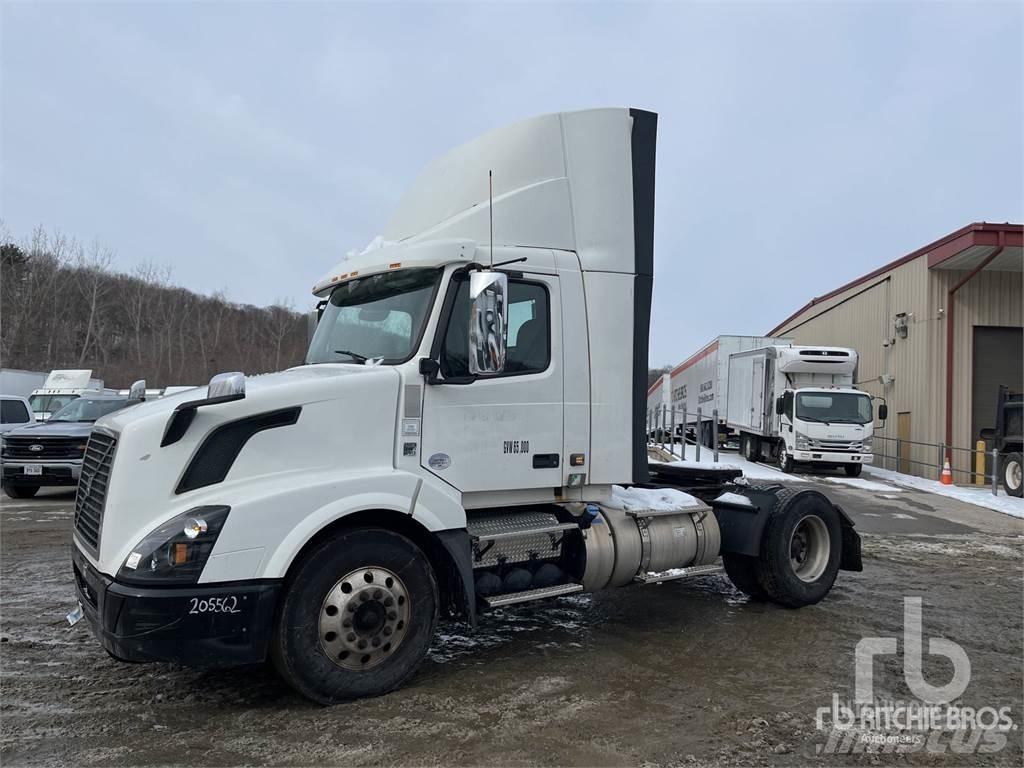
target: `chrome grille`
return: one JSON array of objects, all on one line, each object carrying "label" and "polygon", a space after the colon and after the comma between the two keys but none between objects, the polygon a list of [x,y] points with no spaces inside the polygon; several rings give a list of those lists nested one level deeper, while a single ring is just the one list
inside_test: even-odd
[{"label": "chrome grille", "polygon": [[94,556],[98,556],[102,519],[109,482],[111,466],[116,447],[116,438],[111,434],[96,430],[90,436],[83,459],[83,464],[77,490],[75,505],[75,530],[80,540]]},{"label": "chrome grille", "polygon": [[823,439],[812,439],[810,441],[810,450],[814,450],[838,452],[862,452],[862,441],[856,441],[833,440]]}]

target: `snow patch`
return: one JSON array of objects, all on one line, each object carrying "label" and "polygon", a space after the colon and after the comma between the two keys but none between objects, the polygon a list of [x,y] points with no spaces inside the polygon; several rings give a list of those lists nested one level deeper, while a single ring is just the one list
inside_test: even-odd
[{"label": "snow patch", "polygon": [[632,487],[627,489],[615,484],[612,489],[612,500],[604,505],[610,508],[632,511],[648,510],[653,511],[670,511],[702,506],[701,502],[693,496],[679,490],[670,488],[663,488],[651,489]]},{"label": "snow patch", "polygon": [[895,488],[889,484],[860,478],[856,478],[829,476],[820,476],[813,479],[834,484],[845,485],[865,490],[878,491],[884,491],[890,493],[901,493],[903,489]]},{"label": "snow patch", "polygon": [[747,497],[731,492],[724,492],[714,500],[720,502],[724,502],[736,505],[754,508],[754,505]]},{"label": "snow patch", "polygon": [[936,494],[1019,518],[1024,518],[1024,499],[1004,495],[1001,490],[1000,495],[992,495],[990,487],[972,487],[946,486],[939,482],[876,467],[865,466],[864,470],[872,475],[899,485]]},{"label": "snow patch", "polygon": [[[727,460],[722,460],[724,454],[720,451],[720,459],[717,463],[713,459],[712,449],[702,448],[700,462],[695,460],[695,446],[687,446],[686,450],[687,460],[668,462],[670,466],[675,466],[694,469],[738,469],[742,471],[744,478],[752,480],[766,480],[784,483],[801,483],[807,481],[798,475],[786,474],[777,469],[762,464],[751,462],[736,454],[728,454]],[[675,444],[674,449],[679,452],[680,446]]]}]

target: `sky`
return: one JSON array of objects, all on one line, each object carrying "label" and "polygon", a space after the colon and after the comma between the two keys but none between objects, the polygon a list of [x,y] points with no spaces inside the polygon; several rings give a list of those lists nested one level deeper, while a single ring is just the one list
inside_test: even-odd
[{"label": "sky", "polygon": [[411,4],[389,3],[28,3],[0,2],[0,219],[18,240],[38,225],[111,248],[121,271],[146,261],[171,266],[173,281],[203,294],[223,290],[236,302],[312,307],[310,286],[353,248],[361,248],[380,232],[403,191],[429,160],[487,130],[538,113],[602,106],[634,106],[659,112],[654,294],[650,363],[676,364],[719,333],[763,334],[809,300],[973,221],[1024,222],[1024,3]]}]

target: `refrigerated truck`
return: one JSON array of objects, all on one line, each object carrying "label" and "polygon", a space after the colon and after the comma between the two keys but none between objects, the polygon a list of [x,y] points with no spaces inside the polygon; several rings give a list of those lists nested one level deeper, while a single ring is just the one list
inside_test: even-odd
[{"label": "refrigerated truck", "polygon": [[[676,466],[649,464],[644,431],[653,264],[655,113],[632,109],[601,109],[544,115],[490,132],[429,165],[408,193],[375,247],[346,258],[314,284],[313,294],[326,301],[303,366],[247,379],[240,371],[217,374],[205,389],[150,401],[99,420],[89,441],[75,503],[73,565],[77,605],[68,620],[85,617],[107,652],[124,661],[170,660],[197,666],[257,663],[269,657],[286,682],[321,704],[382,693],[406,682],[426,654],[440,616],[455,615],[475,623],[478,611],[570,594],[714,574],[722,569],[746,593],[792,607],[818,602],[829,592],[840,568],[860,570],[860,540],[844,512],[817,491],[730,485],[733,469],[703,485]],[[493,205],[487,187],[493,169]]]},{"label": "refrigerated truck", "polygon": [[[723,444],[734,435],[727,424],[725,399],[728,385],[728,359],[733,354],[770,345],[783,345],[791,343],[789,339],[783,338],[733,335],[720,335],[673,369],[670,375],[670,397],[671,407],[676,410],[676,422],[685,423],[687,429],[693,429],[696,437],[702,444],[710,446],[712,442],[711,430],[717,427],[719,434],[719,443]],[[718,419],[714,422],[714,414],[717,409]],[[698,426],[698,409],[700,409],[700,422]]]},{"label": "refrigerated truck", "polygon": [[52,370],[47,376],[41,387],[32,391],[29,397],[29,401],[38,421],[45,422],[56,412],[88,391],[100,395],[116,395],[116,390],[105,390],[103,379],[93,378],[91,369],[63,369],[61,370]]},{"label": "refrigerated truck", "polygon": [[[854,387],[858,358],[857,351],[851,348],[779,345],[773,345],[731,355],[728,359],[727,424],[739,433],[741,450],[748,460],[776,462],[783,471],[791,472],[796,462],[826,468],[842,467],[849,476],[858,477],[864,464],[871,464],[874,411],[871,395]],[[885,421],[887,408],[883,401],[879,406],[879,419]]]}]

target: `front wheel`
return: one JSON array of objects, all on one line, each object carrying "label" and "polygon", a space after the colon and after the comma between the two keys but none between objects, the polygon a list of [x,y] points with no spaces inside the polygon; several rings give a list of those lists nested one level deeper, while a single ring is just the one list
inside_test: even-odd
[{"label": "front wheel", "polygon": [[788,453],[784,445],[779,447],[778,462],[778,466],[781,471],[788,474],[792,472],[794,466],[792,457]]},{"label": "front wheel", "polygon": [[1018,452],[1005,454],[1002,458],[1002,480],[1005,492],[1011,496],[1021,497],[1024,493],[1024,482],[1022,482],[1022,454]]},{"label": "front wheel", "polygon": [[845,474],[849,477],[857,477],[861,475],[862,469],[862,464],[848,464],[844,466]]},{"label": "front wheel", "polygon": [[34,497],[41,488],[37,485],[19,485],[5,483],[2,487],[5,494],[11,498],[20,499]]},{"label": "front wheel", "polygon": [[344,700],[383,694],[402,685],[414,672],[427,652],[438,617],[438,586],[430,563],[418,546],[404,536],[382,529],[345,530],[327,539],[306,555],[286,587],[271,648],[273,662],[281,676],[298,692],[320,704],[332,704]]}]

